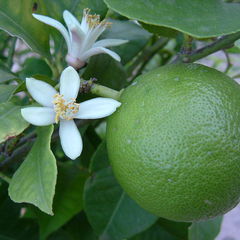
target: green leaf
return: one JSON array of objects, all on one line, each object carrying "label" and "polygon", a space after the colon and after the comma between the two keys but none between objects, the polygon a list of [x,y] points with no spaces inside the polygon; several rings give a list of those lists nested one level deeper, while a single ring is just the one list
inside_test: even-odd
[{"label": "green leaf", "polygon": [[111,27],[104,32],[101,36],[101,39],[109,38],[112,39],[124,39],[129,41],[129,42],[116,47],[111,48],[121,56],[121,62],[124,64],[128,62],[138,54],[144,47],[147,43],[149,39],[152,35],[138,25],[137,24],[130,21],[123,21],[110,19],[109,21],[112,23]]},{"label": "green leaf", "polygon": [[56,192],[53,204],[54,216],[49,216],[39,211],[36,212],[38,220],[40,227],[40,239],[46,239],[48,235],[58,229],[68,221],[75,215],[81,211],[83,207],[83,189],[86,178],[86,174],[83,174],[76,166],[72,164],[62,165],[58,168],[59,173],[58,174],[58,178],[56,188]]},{"label": "green leaf", "polygon": [[121,188],[114,177],[111,168],[105,168],[95,174],[90,178],[86,182],[84,198],[85,210],[90,223],[98,235],[100,240],[121,240],[132,236],[144,230],[153,224],[157,218],[144,210],[131,199],[127,195]]},{"label": "green leaf", "polygon": [[9,198],[7,192],[7,186],[4,184],[0,184],[0,211],[1,215],[0,222],[0,239],[3,240],[24,240],[26,239],[37,240],[37,224],[34,222],[27,219],[23,219],[21,216],[21,211],[22,205],[13,203]]},{"label": "green leaf", "polygon": [[45,4],[47,9],[48,15],[58,20],[63,20],[62,15],[64,10],[68,10],[76,16],[77,16],[80,21],[83,14],[83,9],[86,8],[90,8],[92,13],[98,14],[102,17],[104,17],[108,10],[106,5],[103,0],[52,0],[50,1],[46,0],[42,0]]},{"label": "green leaf", "polygon": [[0,85],[0,103],[2,103],[8,101],[10,99],[17,88],[19,86],[13,85]]},{"label": "green leaf", "polygon": [[5,7],[0,7],[0,28],[4,30],[13,36],[16,36],[20,38],[25,41],[27,45],[40,54],[46,57],[49,56],[49,42],[48,31],[44,28],[44,24],[41,23],[32,17],[34,3],[36,3],[38,7],[37,13],[45,14],[44,6],[42,0],[12,0],[10,1],[0,0],[0,5]]},{"label": "green leaf", "polygon": [[202,222],[197,222],[192,224],[189,228],[189,240],[214,240],[215,238],[218,234],[220,230],[222,220],[222,216],[206,221]]},{"label": "green leaf", "polygon": [[37,74],[43,75],[47,76],[51,78],[52,76],[52,72],[51,70],[45,61],[41,59],[35,58],[29,58],[24,62],[23,67],[23,68],[19,74],[22,79],[27,78],[25,77],[30,77]]},{"label": "green leaf", "polygon": [[90,168],[91,172],[95,172],[105,168],[109,166],[108,158],[107,153],[106,143],[104,140],[98,147],[96,151],[95,152],[92,157],[91,162]]},{"label": "green leaf", "polygon": [[182,222],[177,222],[168,220],[163,218],[159,218],[158,222],[157,222],[159,226],[169,233],[176,237],[178,237],[180,239],[187,239],[188,237],[188,229],[191,224],[192,223]]},{"label": "green leaf", "polygon": [[[92,10],[90,11],[94,14],[97,14],[101,16],[102,19],[106,14],[108,9],[106,5],[103,0],[83,0],[81,1],[79,0],[79,7],[80,5],[81,9],[88,8]],[[77,14],[78,13],[75,8],[75,11],[73,11]]]},{"label": "green leaf", "polygon": [[106,119],[105,121],[101,121],[95,128],[95,131],[99,137],[103,140],[105,140],[106,136],[106,124],[107,126]]},{"label": "green leaf", "polygon": [[168,240],[187,240],[188,238],[188,229],[191,224],[192,223],[180,222],[176,222],[161,218],[159,218],[157,222],[151,227],[145,231],[131,238],[131,240],[150,240],[148,239],[155,240],[161,240],[159,239]]},{"label": "green leaf", "polygon": [[89,63],[84,73],[83,77],[84,79],[97,78],[98,82],[96,83],[99,83],[105,86],[118,90],[122,89],[126,82],[127,76],[126,72],[121,64],[110,57],[110,56],[102,54],[103,55],[98,55],[91,58]]},{"label": "green leaf", "polygon": [[153,33],[157,35],[171,38],[175,38],[178,34],[178,31],[175,30],[170,28],[160,26],[145,24],[146,23],[142,23],[140,24],[144,27],[143,28],[147,30],[151,33]]},{"label": "green leaf", "polygon": [[239,49],[240,49],[240,39],[236,41],[235,41],[234,45]]},{"label": "green leaf", "polygon": [[134,0],[122,2],[122,0],[104,0],[108,7],[129,18],[138,20],[148,24],[172,28],[198,38],[202,38],[219,36],[236,32],[240,30],[240,5],[232,3],[225,3],[221,0],[206,1],[198,0],[193,1],[191,0],[172,0],[168,1],[164,0]]},{"label": "green leaf", "polygon": [[92,228],[87,220],[86,216],[83,211],[77,215],[66,224],[64,226],[64,233],[62,227],[60,230],[50,236],[49,240],[60,240],[62,235],[64,234],[67,236],[68,233],[68,237],[62,239],[65,240],[96,240],[98,239],[94,233]]},{"label": "green leaf", "polygon": [[22,118],[20,111],[22,107],[20,106],[14,105],[13,103],[7,102],[9,103],[1,103],[0,106],[0,130],[1,128],[0,135],[0,143],[3,142],[9,138],[16,136],[22,132],[23,132],[25,128],[27,128],[29,124]]},{"label": "green leaf", "polygon": [[145,231],[139,234],[138,234],[130,239],[131,240],[186,240],[186,238],[178,238],[174,235],[168,232],[163,228],[156,223],[157,224],[155,224]]},{"label": "green leaf", "polygon": [[34,204],[36,206],[41,210],[46,213],[52,215],[52,205],[55,189],[57,174],[56,160],[50,148],[51,137],[53,130],[53,125],[50,126],[37,128],[37,139],[27,157],[20,167],[15,173],[10,183],[9,190],[9,195],[12,200],[19,203],[25,202]]},{"label": "green leaf", "polygon": [[96,149],[98,145],[99,143],[100,145],[100,140],[96,133],[95,134],[94,129],[90,124],[89,126],[85,126],[82,128],[80,128],[80,133],[83,139],[84,146],[83,150],[79,159],[80,163],[83,168],[87,168],[89,167],[92,156]]},{"label": "green leaf", "polygon": [[[47,240],[78,240],[73,238],[72,238],[69,232],[64,231],[66,230],[61,229],[60,230],[55,233],[54,233],[50,236],[49,237]],[[83,239],[81,238],[80,238],[81,240]]]},{"label": "green leaf", "polygon": [[5,55],[4,49],[7,47],[10,39],[9,38],[9,34],[5,33],[7,32],[1,31],[0,32],[0,62],[2,65],[1,61],[5,61],[4,62],[8,59],[7,58]]},{"label": "green leaf", "polygon": [[0,66],[0,83],[2,83],[12,79],[16,79],[18,77],[13,73],[9,70],[9,69],[4,66]]}]

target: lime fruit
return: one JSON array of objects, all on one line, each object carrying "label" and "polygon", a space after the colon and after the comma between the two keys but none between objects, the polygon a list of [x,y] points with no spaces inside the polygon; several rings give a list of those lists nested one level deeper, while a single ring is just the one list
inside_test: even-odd
[{"label": "lime fruit", "polygon": [[123,188],[141,207],[158,216],[177,221],[195,221],[208,219],[224,213],[231,209],[239,202],[240,196],[240,87],[236,82],[219,71],[197,64],[181,64],[164,66],[137,78],[134,83],[123,92],[121,98],[122,106],[108,119],[107,128],[107,146],[110,160],[116,177]]}]

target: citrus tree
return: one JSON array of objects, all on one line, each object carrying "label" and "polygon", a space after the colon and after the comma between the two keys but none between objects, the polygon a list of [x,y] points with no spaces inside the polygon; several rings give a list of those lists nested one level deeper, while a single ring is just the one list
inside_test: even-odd
[{"label": "citrus tree", "polygon": [[[240,21],[240,5],[238,1],[209,0],[132,0],[128,1],[114,0],[9,0],[0,0],[0,103],[0,239],[81,240],[213,240],[219,233],[223,215],[238,204],[240,197],[240,87],[235,80],[239,77],[239,67],[236,63],[239,57]],[[208,67],[195,62],[207,59],[211,62]],[[223,53],[214,58],[208,56],[216,52]]]}]

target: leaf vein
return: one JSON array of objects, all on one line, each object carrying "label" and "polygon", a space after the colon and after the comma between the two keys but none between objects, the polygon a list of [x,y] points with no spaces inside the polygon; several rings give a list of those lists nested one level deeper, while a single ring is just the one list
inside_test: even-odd
[{"label": "leaf vein", "polygon": [[119,209],[122,202],[124,198],[125,194],[125,192],[122,192],[120,199],[119,199],[115,208],[110,219],[109,220],[109,221],[105,229],[101,235],[106,234],[104,233],[108,233],[107,232],[110,227],[110,225],[111,225],[118,210]]},{"label": "leaf vein", "polygon": [[[23,34],[24,35],[33,43],[40,52],[43,51],[42,47],[39,45],[37,41],[36,42],[34,38],[32,38],[32,37],[21,25],[14,21],[14,19],[13,19],[7,15],[7,14],[2,11],[0,11],[0,15],[2,15],[2,17],[8,20],[14,25],[16,26],[16,28],[20,29]],[[19,36],[18,36],[19,34],[10,33],[13,34],[21,38],[25,41],[26,41],[26,40]],[[4,30],[5,30],[2,26],[1,28]]]}]

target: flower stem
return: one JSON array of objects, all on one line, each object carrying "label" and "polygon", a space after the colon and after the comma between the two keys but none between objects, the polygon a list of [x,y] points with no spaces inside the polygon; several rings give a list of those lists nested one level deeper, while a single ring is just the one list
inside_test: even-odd
[{"label": "flower stem", "polygon": [[45,60],[49,67],[51,68],[53,76],[53,79],[58,79],[59,75],[59,71],[56,65],[50,62],[51,61],[47,58],[45,58]]},{"label": "flower stem", "polygon": [[11,40],[11,44],[9,49],[7,61],[7,65],[9,68],[10,70],[13,64],[13,59],[15,51],[15,49],[17,38],[15,37],[14,36]]},{"label": "flower stem", "polygon": [[5,181],[5,182],[10,183],[11,179],[2,173],[0,171],[0,178]]},{"label": "flower stem", "polygon": [[226,61],[226,70],[225,68],[224,73],[226,73],[226,75],[232,66],[231,60],[229,54],[226,50],[223,50],[224,55],[225,53]]},{"label": "flower stem", "polygon": [[97,84],[93,83],[95,84],[92,84],[90,91],[93,94],[95,94],[102,97],[113,98],[111,99],[119,100],[120,96],[122,92],[122,89],[121,91],[117,91],[107,87]]}]

